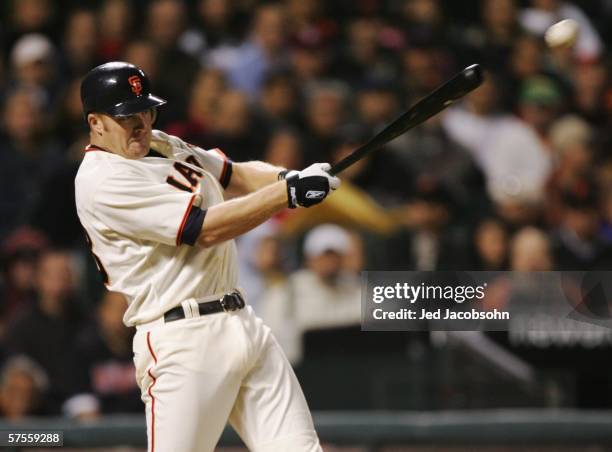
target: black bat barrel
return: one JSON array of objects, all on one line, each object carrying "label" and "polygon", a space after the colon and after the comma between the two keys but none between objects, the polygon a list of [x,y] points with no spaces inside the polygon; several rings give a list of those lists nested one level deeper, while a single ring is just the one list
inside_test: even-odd
[{"label": "black bat barrel", "polygon": [[358,148],[345,158],[330,168],[329,174],[335,175],[342,171],[371,152],[381,147],[388,142],[425,121],[475,89],[482,84],[484,78],[481,68],[477,63],[466,68],[418,102],[364,145]]}]

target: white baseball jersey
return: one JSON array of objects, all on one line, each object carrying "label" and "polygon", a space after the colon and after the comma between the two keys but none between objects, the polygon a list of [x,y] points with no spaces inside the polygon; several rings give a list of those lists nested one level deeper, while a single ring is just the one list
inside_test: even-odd
[{"label": "white baseball jersey", "polygon": [[92,252],[109,290],[125,294],[129,304],[124,317],[124,324],[131,326],[155,320],[185,300],[219,296],[237,288],[237,259],[234,241],[230,240],[209,248],[193,246],[201,228],[208,207],[224,201],[224,190],[231,176],[232,163],[218,150],[207,151],[188,144],[176,137],[154,130],[151,148],[163,156],[128,159],[93,145],[88,146],[75,180],[77,213],[88,237]]}]

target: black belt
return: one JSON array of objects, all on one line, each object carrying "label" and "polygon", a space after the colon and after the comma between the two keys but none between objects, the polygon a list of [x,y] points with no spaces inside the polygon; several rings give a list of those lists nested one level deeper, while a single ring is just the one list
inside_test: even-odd
[{"label": "black belt", "polygon": [[[205,315],[223,312],[235,311],[245,307],[245,303],[240,293],[236,292],[226,294],[220,299],[207,302],[198,303],[199,315]],[[182,306],[178,306],[168,311],[164,314],[164,321],[169,322],[177,320],[184,319],[185,315]]]}]

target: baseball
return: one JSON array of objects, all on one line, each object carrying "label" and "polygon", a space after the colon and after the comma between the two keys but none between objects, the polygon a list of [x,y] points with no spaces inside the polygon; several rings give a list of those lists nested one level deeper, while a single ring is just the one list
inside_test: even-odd
[{"label": "baseball", "polygon": [[556,23],[549,27],[545,34],[545,40],[549,47],[553,48],[562,47],[567,47],[571,46],[575,43],[578,36],[579,26],[577,22],[571,19],[566,19]]}]

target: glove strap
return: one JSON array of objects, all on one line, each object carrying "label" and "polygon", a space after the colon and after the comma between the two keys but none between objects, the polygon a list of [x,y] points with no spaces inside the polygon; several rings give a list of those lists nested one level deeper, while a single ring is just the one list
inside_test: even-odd
[{"label": "glove strap", "polygon": [[297,188],[296,183],[299,179],[299,174],[293,174],[286,179],[287,186],[288,206],[289,208],[294,209],[298,207]]}]

